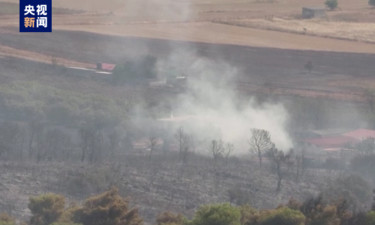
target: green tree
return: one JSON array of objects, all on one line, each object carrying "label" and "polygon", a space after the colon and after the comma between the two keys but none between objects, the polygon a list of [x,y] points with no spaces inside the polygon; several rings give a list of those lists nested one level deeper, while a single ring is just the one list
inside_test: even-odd
[{"label": "green tree", "polygon": [[59,195],[50,193],[48,194],[42,195],[30,198],[30,201],[28,206],[32,214],[31,220],[30,221],[30,225],[48,225],[56,221],[61,215],[64,211],[65,204],[65,200],[64,196]]},{"label": "green tree", "polygon": [[83,206],[75,211],[73,218],[74,218],[74,222],[82,223],[84,225],[143,225],[143,220],[139,216],[137,207],[129,210],[128,201],[122,198],[118,193],[118,189],[112,187],[112,189],[97,196],[92,197],[86,200]]},{"label": "green tree", "polygon": [[338,1],[336,0],[326,0],[325,5],[331,10],[332,10],[336,9],[338,5]]},{"label": "green tree", "polygon": [[222,204],[207,205],[200,207],[196,213],[194,219],[188,224],[193,225],[240,225],[241,214],[239,209],[227,203]]}]

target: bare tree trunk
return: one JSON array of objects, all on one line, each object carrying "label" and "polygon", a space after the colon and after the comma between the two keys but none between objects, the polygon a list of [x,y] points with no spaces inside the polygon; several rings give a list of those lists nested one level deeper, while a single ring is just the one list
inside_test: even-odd
[{"label": "bare tree trunk", "polygon": [[281,186],[282,176],[281,167],[280,163],[277,163],[277,174],[278,178],[277,187],[276,191],[279,192],[281,190]]},{"label": "bare tree trunk", "polygon": [[278,193],[281,189],[281,181],[282,181],[281,177],[278,177],[277,189],[276,190]]},{"label": "bare tree trunk", "polygon": [[260,150],[258,150],[259,166],[261,169],[262,167],[262,154]]}]

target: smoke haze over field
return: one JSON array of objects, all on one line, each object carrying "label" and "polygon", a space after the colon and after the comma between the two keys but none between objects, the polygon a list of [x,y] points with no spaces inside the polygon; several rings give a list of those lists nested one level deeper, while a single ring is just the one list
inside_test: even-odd
[{"label": "smoke haze over field", "polygon": [[167,20],[170,21],[188,21],[191,17],[191,2],[189,1],[180,2],[170,1],[165,1],[161,2],[156,0],[143,1],[135,0],[127,0],[124,4],[120,11],[118,10],[120,13],[124,11],[127,13],[127,16],[131,16],[144,18],[144,20],[161,21]]},{"label": "smoke haze over field", "polygon": [[250,130],[253,128],[264,129],[270,132],[273,141],[277,147],[283,150],[289,150],[292,146],[292,142],[285,128],[288,121],[288,113],[282,104],[267,103],[259,104],[252,98],[241,100],[239,94],[235,91],[234,79],[237,74],[237,69],[223,62],[213,61],[199,57],[192,52],[180,51],[176,51],[167,60],[158,62],[159,77],[168,71],[172,71],[178,75],[184,75],[188,76],[186,91],[179,96],[174,107],[173,112],[174,122],[180,121],[182,126],[197,138],[205,141],[209,141],[213,139],[223,139],[223,141],[235,144],[236,153],[246,153],[248,150],[248,140],[251,135]]}]

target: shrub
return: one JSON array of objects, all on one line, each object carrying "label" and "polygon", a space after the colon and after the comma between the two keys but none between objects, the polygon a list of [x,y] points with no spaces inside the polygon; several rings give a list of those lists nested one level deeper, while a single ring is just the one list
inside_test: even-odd
[{"label": "shrub", "polygon": [[259,215],[257,214],[259,214],[257,210],[248,205],[244,205],[240,207],[241,217],[241,224],[247,224],[245,225],[255,224],[257,219]]},{"label": "shrub", "polygon": [[65,199],[63,196],[55,194],[44,194],[46,195],[42,195],[30,198],[30,201],[28,206],[32,214],[30,225],[48,225],[56,221],[64,211],[65,203]]},{"label": "shrub", "polygon": [[261,212],[257,224],[262,225],[276,225],[274,224],[281,225],[304,225],[305,223],[305,216],[299,211],[291,209],[287,207],[282,207],[272,210],[268,210]]},{"label": "shrub", "polygon": [[337,210],[335,206],[329,205],[324,207],[320,207],[316,209],[318,210],[312,214],[308,221],[310,221],[306,224],[311,225],[338,225],[340,224],[340,220],[337,215]]},{"label": "shrub", "polygon": [[226,203],[222,204],[208,205],[200,207],[196,213],[194,218],[190,223],[190,225],[240,225],[241,214],[239,209],[230,205],[231,204]]},{"label": "shrub", "polygon": [[0,225],[15,225],[15,220],[7,214],[0,214]]},{"label": "shrub", "polygon": [[118,194],[118,190],[116,188],[112,188],[112,189],[97,196],[94,196],[86,200],[83,206],[75,211],[73,218],[74,222],[82,223],[84,225],[140,225],[144,223],[138,214],[138,209],[129,209],[128,205],[128,201],[124,199]]},{"label": "shrub", "polygon": [[326,0],[325,5],[331,10],[335,10],[333,9],[337,8],[338,4],[337,0]]},{"label": "shrub", "polygon": [[80,209],[80,206],[78,206],[74,204],[74,205],[71,206],[64,211],[56,222],[51,225],[81,225],[83,224],[74,223],[73,220],[74,213],[79,209]]},{"label": "shrub", "polygon": [[366,218],[366,225],[375,225],[375,211],[371,211],[367,213]]},{"label": "shrub", "polygon": [[340,221],[337,214],[337,210],[336,206],[325,205],[323,202],[322,194],[317,197],[311,198],[306,200],[300,207],[301,212],[305,215],[306,219],[306,225],[339,225]]}]

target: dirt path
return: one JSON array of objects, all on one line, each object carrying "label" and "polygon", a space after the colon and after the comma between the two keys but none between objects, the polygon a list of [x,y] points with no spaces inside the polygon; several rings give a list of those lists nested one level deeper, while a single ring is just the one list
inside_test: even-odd
[{"label": "dirt path", "polygon": [[17,58],[24,59],[32,61],[40,62],[49,64],[53,64],[62,65],[68,67],[78,67],[91,68],[95,68],[95,64],[84,63],[67,59],[59,57],[54,57],[30,51],[22,50],[17,49],[2,45],[0,45],[0,56],[14,57]]}]

